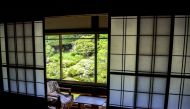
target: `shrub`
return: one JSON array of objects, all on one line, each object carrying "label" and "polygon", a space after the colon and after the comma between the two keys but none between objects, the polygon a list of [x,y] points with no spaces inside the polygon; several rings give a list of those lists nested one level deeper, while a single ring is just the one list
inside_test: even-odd
[{"label": "shrub", "polygon": [[[92,56],[94,53],[94,41],[91,39],[82,39],[80,40],[81,39],[77,40],[74,42],[74,45],[73,50],[75,54],[81,55],[87,57]],[[91,38],[94,36],[84,36],[86,37],[81,37],[84,38]]]}]

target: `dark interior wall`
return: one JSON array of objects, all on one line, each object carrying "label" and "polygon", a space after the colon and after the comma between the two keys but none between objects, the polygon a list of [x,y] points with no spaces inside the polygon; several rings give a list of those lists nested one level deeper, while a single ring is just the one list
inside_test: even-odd
[{"label": "dark interior wall", "polygon": [[45,4],[37,3],[30,3],[30,7],[28,2],[27,6],[26,4],[25,7],[26,8],[17,6],[17,8],[8,8],[10,7],[5,8],[1,8],[0,11],[1,15],[0,16],[0,21],[13,21],[21,19],[29,19],[41,17],[47,16],[45,17],[52,16],[60,16],[67,15],[84,14],[99,13],[103,13],[108,12],[108,0],[64,0],[60,2],[55,2],[49,1],[51,2],[46,1]]},{"label": "dark interior wall", "polygon": [[22,7],[13,4],[18,7],[14,7],[0,8],[0,13],[1,13],[0,17],[0,21],[8,21],[6,20],[12,21],[20,19],[30,19],[38,17],[58,16],[69,15],[83,14],[102,13],[108,13],[108,12],[112,15],[157,15],[162,14],[160,15],[167,14],[188,14],[190,10],[189,6],[185,6],[189,3],[181,2],[177,2],[177,5],[171,4],[170,5],[166,3],[159,1],[152,2],[147,3],[143,1],[145,3],[138,2],[130,3],[129,1],[125,1],[119,0],[121,1],[115,0],[64,0],[60,2],[51,2],[53,1],[48,2],[48,1],[40,3],[32,2],[22,6]]},{"label": "dark interior wall", "polygon": [[184,8],[177,7],[173,8],[165,7],[146,7],[146,6],[142,8],[138,7],[132,8],[124,6],[123,5],[125,4],[121,4],[118,6],[121,6],[119,9],[117,4],[116,2],[115,5],[111,6],[110,10],[110,14],[113,16],[117,16],[126,15],[130,16],[131,14],[131,16],[142,15],[184,15],[189,14],[190,10],[189,8],[183,7]]},{"label": "dark interior wall", "polygon": [[12,21],[27,20],[36,19],[44,17],[53,16],[74,15],[83,14],[90,14],[95,13],[93,14],[100,13],[109,13],[109,14],[114,16],[121,15],[162,15],[181,14],[189,14],[190,10],[190,9],[186,8],[136,8],[122,7],[118,8],[119,5],[116,5],[117,7],[114,7],[115,5],[111,6],[107,5],[109,4],[104,3],[104,5],[97,6],[91,5],[93,4],[89,5],[89,6],[93,6],[88,8],[88,5],[88,4],[79,5],[82,7],[78,7],[72,6],[72,8],[62,8],[64,7],[58,8],[59,7],[53,8],[16,8],[13,10],[4,9],[0,9],[1,16],[0,17],[0,22],[8,21]]}]

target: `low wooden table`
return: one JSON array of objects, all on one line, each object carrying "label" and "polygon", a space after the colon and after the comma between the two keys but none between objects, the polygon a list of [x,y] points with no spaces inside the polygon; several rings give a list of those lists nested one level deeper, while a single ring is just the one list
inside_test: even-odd
[{"label": "low wooden table", "polygon": [[74,103],[78,103],[78,105],[79,109],[81,109],[81,105],[88,104],[92,105],[92,109],[98,109],[98,106],[104,106],[102,105],[106,102],[106,98],[98,97],[87,96],[79,95],[74,101]]}]

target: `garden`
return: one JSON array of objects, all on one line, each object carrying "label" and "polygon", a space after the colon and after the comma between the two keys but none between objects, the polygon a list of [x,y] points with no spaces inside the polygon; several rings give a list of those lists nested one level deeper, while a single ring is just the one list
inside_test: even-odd
[{"label": "garden", "polygon": [[[60,79],[73,81],[88,82],[94,82],[95,80],[95,76],[97,77],[97,82],[100,83],[106,83],[107,79],[107,65],[108,39],[107,41],[108,35],[106,34],[99,34],[96,38],[94,34],[67,34],[65,35],[47,35],[46,38],[46,69],[47,78],[54,79]],[[97,75],[96,76],[94,72],[97,71]],[[97,69],[95,70],[95,63]],[[96,39],[98,41],[95,41],[95,37]]]}]

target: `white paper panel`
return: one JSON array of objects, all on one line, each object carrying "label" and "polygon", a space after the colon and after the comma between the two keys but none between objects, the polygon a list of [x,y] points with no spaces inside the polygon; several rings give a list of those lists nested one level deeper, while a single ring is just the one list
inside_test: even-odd
[{"label": "white paper panel", "polygon": [[180,78],[171,78],[170,81],[170,86],[169,93],[175,94],[179,94],[180,90],[180,86],[181,80]]},{"label": "white paper panel", "polygon": [[152,35],[153,33],[153,18],[141,18],[140,30],[140,34],[143,35]]},{"label": "white paper panel", "polygon": [[35,37],[35,51],[38,52],[43,52],[43,37]]},{"label": "white paper panel", "polygon": [[17,51],[22,51],[23,53],[24,49],[24,44],[23,40],[25,39],[22,38],[17,38]]},{"label": "white paper panel", "polygon": [[3,70],[2,74],[3,72],[3,78],[7,78],[7,68],[6,67],[2,67],[2,72]]},{"label": "white paper panel", "polygon": [[168,57],[166,56],[156,56],[155,61],[155,72],[167,72],[168,68]]},{"label": "white paper panel", "polygon": [[23,35],[23,24],[19,23],[21,24],[17,23],[19,24],[16,24],[16,36],[18,37],[22,37]]},{"label": "white paper panel", "polygon": [[125,70],[128,70],[135,71],[136,63],[136,55],[125,55]]},{"label": "white paper panel", "polygon": [[37,21],[36,20],[34,24],[35,32],[35,36],[43,36],[43,26],[42,22]]},{"label": "white paper panel", "polygon": [[30,22],[25,22],[24,26],[25,30],[24,28],[25,32],[25,36],[32,36],[32,23]]},{"label": "white paper panel", "polygon": [[[190,33],[189,35],[190,31],[190,28],[188,27],[188,34],[190,38]],[[188,26],[189,24],[190,24],[189,22]]]},{"label": "white paper panel", "polygon": [[184,37],[182,36],[174,36],[173,43],[173,55],[183,55],[183,49],[184,41]]},{"label": "white paper panel", "polygon": [[114,75],[110,74],[110,89],[114,89],[121,90],[121,75]]},{"label": "white paper panel", "polygon": [[115,70],[122,70],[122,55],[111,55],[110,65],[110,69]]},{"label": "white paper panel", "polygon": [[25,40],[25,48],[26,52],[33,52],[33,48],[32,37],[26,37]]},{"label": "white paper panel", "polygon": [[190,79],[185,79],[184,86],[183,94],[185,94],[190,95]]},{"label": "white paper panel", "polygon": [[14,24],[8,24],[7,27],[7,33],[8,37],[14,37]]},{"label": "white paper panel", "polygon": [[20,80],[24,81],[25,79],[25,70],[23,69],[18,69],[18,80]]},{"label": "white paper panel", "polygon": [[17,92],[17,86],[16,81],[10,81],[10,85],[12,93],[13,92]]},{"label": "white paper panel", "polygon": [[[170,26],[171,20],[170,18],[158,18],[157,21],[157,34],[160,35],[169,35],[170,33],[170,28],[171,24]],[[169,15],[168,17],[170,17]]]},{"label": "white paper panel", "polygon": [[0,37],[4,37],[5,36],[4,31],[4,24],[0,24]]},{"label": "white paper panel", "polygon": [[122,105],[127,106],[133,106],[134,97],[134,93],[132,92],[124,92],[124,104]]},{"label": "white paper panel", "polygon": [[121,100],[120,96],[121,98],[121,92],[120,91],[116,91],[110,90],[110,98],[109,102],[111,106],[111,104],[120,105],[120,100]]},{"label": "white paper panel", "polygon": [[184,35],[185,31],[185,18],[175,18],[174,32],[174,35]]},{"label": "white paper panel", "polygon": [[137,18],[135,19],[127,19],[126,22],[127,20],[126,31],[126,35],[136,35],[137,33]]},{"label": "white paper panel", "polygon": [[5,52],[1,52],[2,62],[4,64],[6,64],[6,53]]},{"label": "white paper panel", "polygon": [[9,52],[9,64],[15,65],[15,53],[13,52]]},{"label": "white paper panel", "polygon": [[19,66],[20,65],[24,65],[25,63],[24,58],[25,60],[24,55],[24,53],[17,53],[18,61]]},{"label": "white paper panel", "polygon": [[16,39],[12,38],[8,38],[8,50],[11,51],[15,51],[15,44],[14,40]]},{"label": "white paper panel", "polygon": [[[186,64],[185,69],[185,73],[190,73],[190,57],[186,57]],[[189,49],[190,49],[190,48],[189,47]]]},{"label": "white paper panel", "polygon": [[10,68],[9,70],[10,74],[9,72],[10,76],[10,79],[15,80],[16,80],[16,69],[14,68]]},{"label": "white paper panel", "polygon": [[37,95],[37,96],[41,96],[45,97],[45,92],[44,88],[45,90],[44,84],[36,83]]},{"label": "white paper panel", "polygon": [[137,96],[137,106],[140,107],[147,108],[148,106],[148,101],[149,95],[147,94],[142,93],[138,93]]},{"label": "white paper panel", "polygon": [[139,68],[138,66],[139,70],[140,71],[151,71],[151,56],[139,56]]},{"label": "white paper panel", "polygon": [[169,42],[170,44],[169,37],[167,36],[159,36],[161,37],[157,37],[156,42],[156,54],[159,55],[168,55],[169,53]]},{"label": "white paper panel", "polygon": [[169,95],[168,105],[168,109],[178,109],[179,96],[177,95]]},{"label": "white paper panel", "polygon": [[34,94],[34,83],[30,82],[27,82],[27,93],[30,94]]},{"label": "white paper panel", "polygon": [[[111,35],[123,35],[123,19],[112,19],[111,22]],[[122,18],[122,17],[121,16],[121,18]]]},{"label": "white paper panel", "polygon": [[152,54],[152,49],[153,37],[151,36],[140,36],[140,40],[139,49],[139,54]]},{"label": "white paper panel", "polygon": [[0,38],[1,40],[1,51],[5,51],[5,38]]},{"label": "white paper panel", "polygon": [[122,48],[123,41],[123,37],[117,36],[112,36],[111,39],[111,53],[112,53],[122,54],[122,50],[123,46]]},{"label": "white paper panel", "polygon": [[155,109],[164,109],[164,102],[165,96],[163,95],[158,95],[154,94],[152,98],[152,108]]},{"label": "white paper panel", "polygon": [[3,79],[3,85],[4,91],[8,91],[8,79]]},{"label": "white paper panel", "polygon": [[183,96],[182,105],[182,109],[189,109],[190,105],[189,100],[190,102],[190,96]]},{"label": "white paper panel", "polygon": [[[187,55],[190,56],[190,34],[188,37],[188,41],[187,50]],[[190,28],[189,30],[189,35],[190,33]]]},{"label": "white paper panel", "polygon": [[19,81],[19,92],[22,93],[26,93],[26,86],[25,82]]},{"label": "white paper panel", "polygon": [[138,77],[138,91],[143,92],[149,92],[150,84],[150,77]]},{"label": "white paper panel", "polygon": [[44,70],[36,70],[36,82],[39,82],[44,83]]},{"label": "white paper panel", "polygon": [[26,65],[32,65],[33,67],[33,54],[31,53],[26,53]]},{"label": "white paper panel", "polygon": [[[136,43],[137,37],[135,36],[127,36],[125,37],[126,39],[126,54],[136,54]],[[122,44],[121,41],[120,44]],[[117,41],[117,43],[118,43],[118,42]],[[123,47],[122,46],[122,48],[123,48]]]},{"label": "white paper panel", "polygon": [[179,72],[180,74],[182,67],[182,57],[177,56],[173,56],[172,59],[172,67],[171,71],[174,72]]},{"label": "white paper panel", "polygon": [[166,85],[166,78],[155,78],[157,77],[154,78],[153,91],[155,93],[163,93],[164,94],[165,93]]},{"label": "white paper panel", "polygon": [[33,77],[34,79],[33,74],[33,70],[29,69],[27,69],[26,72],[26,80],[29,81],[33,81],[34,80]]},{"label": "white paper panel", "polygon": [[134,91],[135,87],[135,76],[125,76],[124,86],[124,90],[129,91]]},{"label": "white paper panel", "polygon": [[36,66],[44,66],[44,58],[43,53],[36,53]]}]

